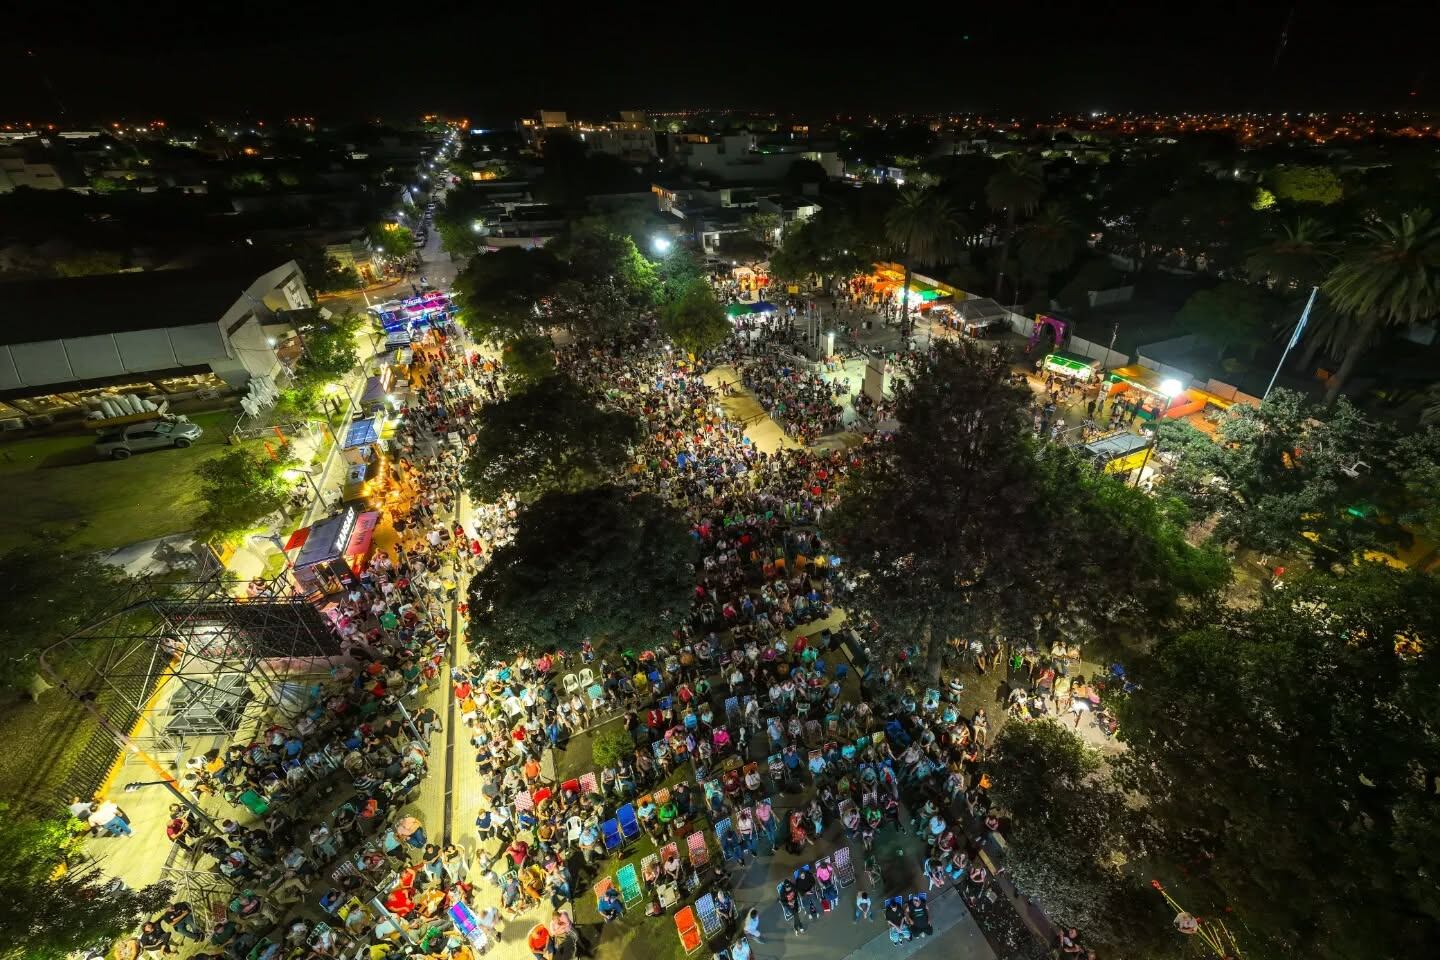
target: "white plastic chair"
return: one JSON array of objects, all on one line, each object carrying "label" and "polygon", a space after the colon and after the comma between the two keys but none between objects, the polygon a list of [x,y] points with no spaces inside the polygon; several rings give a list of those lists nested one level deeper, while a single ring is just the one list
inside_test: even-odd
[{"label": "white plastic chair", "polygon": [[576,674],[572,673],[564,676],[563,681],[563,688],[566,694],[570,695],[579,691],[582,685]]},{"label": "white plastic chair", "polygon": [[594,671],[589,667],[585,667],[579,672],[578,679],[580,687],[584,688],[588,688],[595,683]]}]

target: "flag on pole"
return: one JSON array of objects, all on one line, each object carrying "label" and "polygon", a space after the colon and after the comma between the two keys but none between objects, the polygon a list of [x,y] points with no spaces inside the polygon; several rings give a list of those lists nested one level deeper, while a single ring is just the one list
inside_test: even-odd
[{"label": "flag on pole", "polygon": [[1298,342],[1308,321],[1309,316],[1318,292],[1318,287],[1313,287],[1310,296],[1294,331],[1286,348],[1286,352],[1294,348]]}]

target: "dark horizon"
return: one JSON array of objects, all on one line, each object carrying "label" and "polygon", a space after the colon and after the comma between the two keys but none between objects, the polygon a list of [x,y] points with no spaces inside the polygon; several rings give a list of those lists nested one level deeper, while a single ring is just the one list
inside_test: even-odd
[{"label": "dark horizon", "polygon": [[1425,45],[1437,20],[1434,9],[1396,3],[1338,12],[1316,2],[1246,4],[1229,16],[1193,15],[1171,10],[1051,10],[1039,3],[949,16],[944,24],[882,22],[876,31],[827,15],[756,27],[715,13],[691,24],[674,5],[619,23],[588,10],[546,20],[534,11],[489,12],[442,2],[417,9],[412,25],[398,20],[393,7],[324,4],[290,7],[268,0],[250,4],[239,13],[162,0],[118,21],[112,7],[83,18],[69,8],[41,16],[0,51],[0,122],[58,122],[85,123],[113,119],[313,115],[330,122],[435,112],[492,124],[546,108],[595,117],[618,110],[735,109],[805,114],[963,112],[1030,115],[1102,109],[1108,111],[1379,110],[1440,108],[1440,96],[1429,81]]}]

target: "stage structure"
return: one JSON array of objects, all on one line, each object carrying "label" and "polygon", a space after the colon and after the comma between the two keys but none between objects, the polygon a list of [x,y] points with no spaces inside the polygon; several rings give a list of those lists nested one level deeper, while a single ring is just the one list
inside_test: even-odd
[{"label": "stage structure", "polygon": [[219,566],[193,579],[139,578],[110,603],[106,615],[47,650],[40,662],[46,677],[76,701],[98,728],[61,791],[65,803],[73,795],[87,796],[107,780],[153,779],[140,769],[111,777],[113,764],[140,759],[158,775],[183,781],[189,763],[226,747],[233,738],[247,738],[275,723],[292,723],[311,705],[320,681],[342,657],[339,640],[321,611],[292,588],[286,575],[247,586],[226,579]]}]

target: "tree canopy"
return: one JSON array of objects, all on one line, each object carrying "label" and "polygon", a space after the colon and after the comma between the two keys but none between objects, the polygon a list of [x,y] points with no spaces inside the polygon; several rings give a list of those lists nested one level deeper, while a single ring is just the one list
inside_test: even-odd
[{"label": "tree canopy", "polygon": [[574,647],[587,638],[616,645],[648,644],[688,615],[697,547],[679,514],[650,494],[633,495],[609,486],[574,492],[549,492],[520,512],[513,541],[495,551],[489,563],[470,583],[470,641],[488,657],[507,658],[515,652]]},{"label": "tree canopy", "polygon": [[1251,284],[1238,281],[1226,281],[1211,289],[1198,291],[1189,297],[1178,313],[1177,320],[1182,328],[1213,346],[1221,358],[1232,348],[1242,348],[1247,356],[1252,356],[1255,350],[1268,339],[1267,310],[1269,304],[1264,292]]},{"label": "tree canopy", "polygon": [[284,478],[284,471],[292,465],[288,460],[271,458],[265,452],[242,446],[232,448],[221,456],[204,461],[195,470],[201,483],[200,500],[206,507],[194,525],[197,536],[214,543],[230,542],[255,526],[260,519],[284,506],[292,484]]},{"label": "tree canopy", "polygon": [[91,948],[101,948],[168,904],[170,890],[161,884],[138,890],[112,884],[92,866],[82,865],[78,838],[63,821],[35,819],[0,802],[0,848],[6,852],[0,859],[0,957],[63,960]]},{"label": "tree canopy", "polygon": [[1252,611],[1211,610],[1199,625],[1162,640],[1131,671],[1142,689],[1119,703],[1122,736],[1129,749],[1117,759],[1122,784],[1140,794],[1158,858],[1191,865],[1188,885],[1235,909],[1261,943],[1245,943],[1250,955],[1301,954],[1325,958],[1416,955],[1440,923],[1440,896],[1429,879],[1440,874],[1440,805],[1440,751],[1434,693],[1440,677],[1440,594],[1427,574],[1362,563],[1337,576],[1317,573],[1290,579]]},{"label": "tree canopy", "polygon": [[939,670],[946,639],[986,632],[1029,633],[1036,625],[1101,632],[1138,613],[1166,616],[1185,594],[1204,596],[1226,583],[1229,570],[1214,551],[1192,548],[1156,502],[1107,475],[1099,475],[1067,450],[1032,440],[1025,389],[1011,385],[1007,362],[984,345],[945,341],[899,392],[897,416],[902,428],[894,440],[848,476],[830,524],[857,574],[857,606],[873,612],[889,635],[905,644],[918,638],[932,673]]},{"label": "tree canopy", "polygon": [[538,308],[538,301],[552,293],[564,276],[564,267],[554,256],[543,248],[531,250],[508,246],[495,252],[473,257],[456,278],[453,288],[460,310],[460,321],[479,339],[502,341],[527,333],[538,332],[544,322]]},{"label": "tree canopy", "polygon": [[1371,550],[1407,543],[1409,534],[1394,521],[1425,526],[1434,495],[1421,492],[1437,470],[1440,436],[1429,430],[1403,441],[1343,399],[1327,410],[1312,405],[1300,394],[1277,388],[1258,408],[1238,403],[1223,414],[1213,439],[1186,423],[1164,420],[1160,430],[1160,450],[1173,456],[1176,465],[1161,484],[1161,492],[1182,499],[1197,518],[1214,517],[1216,539],[1280,555],[1305,552],[1324,562],[1346,561]]},{"label": "tree canopy", "polygon": [[6,585],[0,596],[0,687],[23,688],[35,675],[38,668],[36,657],[48,647],[97,619],[128,578],[121,569],[103,563],[93,555],[69,551],[53,537],[39,536],[32,543],[0,554],[0,577]]},{"label": "tree canopy", "polygon": [[1146,948],[1175,944],[1164,901],[1122,865],[1141,851],[1136,816],[1128,807],[1121,788],[1108,777],[1102,755],[1056,719],[1044,718],[1031,722],[1009,722],[1003,727],[984,763],[992,783],[989,794],[994,808],[1007,816],[1005,869],[1020,890],[1056,923],[1081,928],[1087,944],[1139,956],[1153,955]]},{"label": "tree canopy", "polygon": [[1343,185],[1337,173],[1331,167],[1311,165],[1281,165],[1270,171],[1266,179],[1273,193],[1281,200],[1296,203],[1326,206],[1339,202],[1344,194]]},{"label": "tree canopy", "polygon": [[557,375],[545,378],[528,389],[482,407],[475,441],[471,444],[465,475],[471,495],[482,502],[492,502],[511,492],[527,503],[550,491],[574,492],[603,482],[624,464],[631,444],[640,440],[643,426],[635,417],[607,408],[599,397],[593,396],[567,377]]},{"label": "tree canopy", "polygon": [[661,306],[660,331],[682,350],[698,357],[724,342],[732,333],[731,323],[707,282],[698,280],[691,283],[674,302]]},{"label": "tree canopy", "polygon": [[554,344],[548,335],[533,333],[517,337],[507,342],[502,349],[502,356],[506,386],[512,392],[522,391],[554,374],[556,366]]},{"label": "tree canopy", "polygon": [[351,372],[360,363],[355,341],[355,335],[364,321],[360,315],[352,311],[337,315],[322,316],[319,310],[311,310],[308,317],[296,324],[305,349],[296,366],[297,379],[302,386],[321,384],[338,380]]}]

